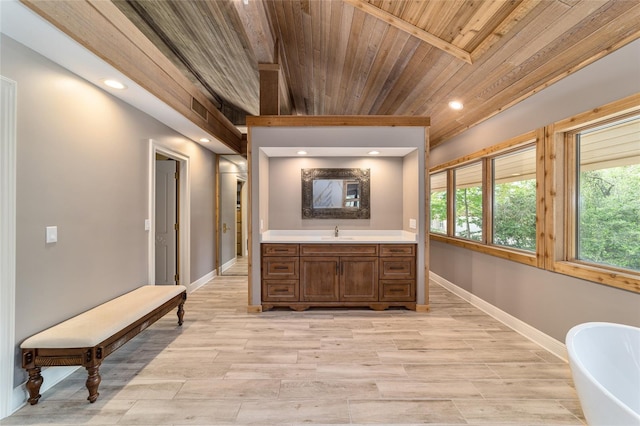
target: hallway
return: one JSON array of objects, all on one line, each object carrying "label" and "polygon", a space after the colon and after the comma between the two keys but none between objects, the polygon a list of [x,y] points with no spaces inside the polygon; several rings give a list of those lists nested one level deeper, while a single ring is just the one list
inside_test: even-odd
[{"label": "hallway", "polygon": [[431,313],[394,310],[379,312],[367,310],[310,310],[303,312],[284,310],[246,314],[246,276],[217,277],[187,299],[184,327],[178,329],[174,313],[166,316],[108,358],[103,365],[99,399],[94,405],[86,402],[85,370],[79,370],[44,394],[37,406],[27,406],[0,422],[4,425],[71,424],[116,425],[315,424],[524,424],[581,425],[583,420],[567,364],[439,286],[431,283]]}]

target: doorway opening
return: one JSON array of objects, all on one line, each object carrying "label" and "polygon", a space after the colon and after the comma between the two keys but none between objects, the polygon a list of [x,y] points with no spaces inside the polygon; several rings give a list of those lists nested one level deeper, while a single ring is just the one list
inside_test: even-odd
[{"label": "doorway opening", "polygon": [[240,155],[223,155],[218,157],[217,199],[218,213],[218,257],[217,262],[219,275],[228,276],[248,276],[248,209],[248,190],[246,168],[246,160]]},{"label": "doorway opening", "polygon": [[191,283],[189,263],[190,256],[189,241],[190,220],[189,179],[189,158],[170,149],[160,145],[156,141],[150,140],[149,171],[149,222],[147,228],[149,232],[149,283],[157,285],[172,285],[181,284],[189,287]]}]

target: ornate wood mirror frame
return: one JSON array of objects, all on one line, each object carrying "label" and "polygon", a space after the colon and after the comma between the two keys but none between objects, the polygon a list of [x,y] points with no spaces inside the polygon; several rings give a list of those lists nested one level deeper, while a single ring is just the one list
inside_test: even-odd
[{"label": "ornate wood mirror frame", "polygon": [[344,168],[333,168],[315,169],[302,169],[302,219],[370,219],[370,169]]}]

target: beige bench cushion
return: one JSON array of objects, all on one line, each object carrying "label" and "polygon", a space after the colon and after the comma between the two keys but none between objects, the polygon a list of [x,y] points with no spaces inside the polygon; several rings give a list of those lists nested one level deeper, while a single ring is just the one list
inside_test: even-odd
[{"label": "beige bench cushion", "polygon": [[43,331],[27,339],[21,344],[21,348],[70,348],[93,347],[118,332],[187,289],[183,285],[147,285],[116,298]]}]

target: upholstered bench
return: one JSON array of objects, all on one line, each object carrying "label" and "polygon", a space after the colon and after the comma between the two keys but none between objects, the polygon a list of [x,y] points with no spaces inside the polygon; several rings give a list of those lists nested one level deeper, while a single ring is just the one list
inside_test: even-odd
[{"label": "upholstered bench", "polygon": [[184,303],[186,299],[186,287],[179,285],[147,285],[116,298],[56,325],[26,339],[20,346],[22,350],[22,366],[27,370],[29,377],[26,386],[29,393],[29,403],[35,406],[41,396],[39,393],[43,380],[40,367],[59,366],[82,366],[87,369],[88,375],[86,386],[89,392],[88,400],[92,403],[99,397],[98,389],[101,379],[98,369],[105,358],[174,308],[178,307],[178,324],[182,326],[184,313]]}]

